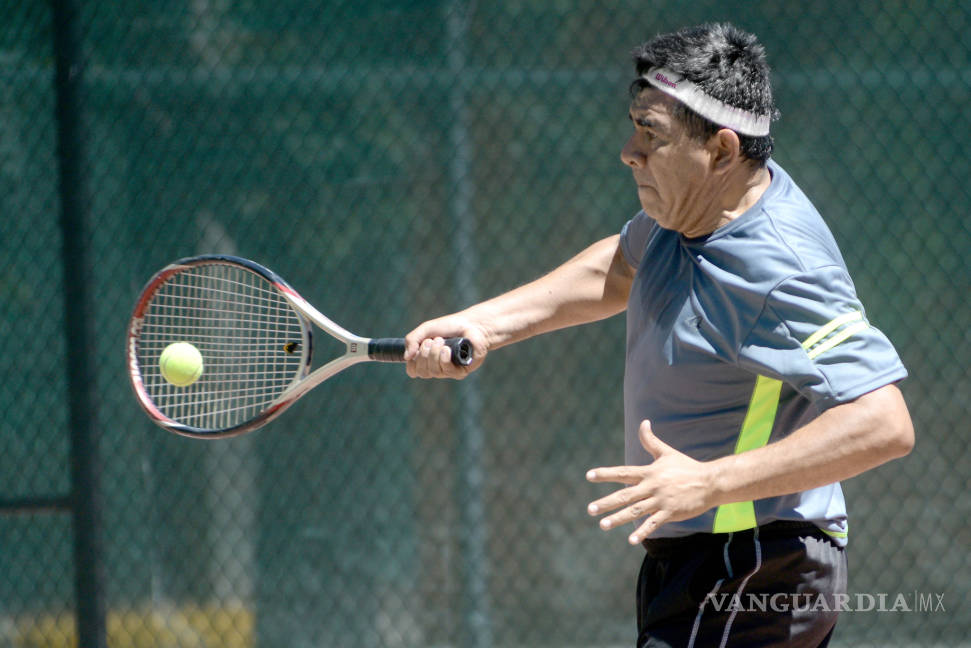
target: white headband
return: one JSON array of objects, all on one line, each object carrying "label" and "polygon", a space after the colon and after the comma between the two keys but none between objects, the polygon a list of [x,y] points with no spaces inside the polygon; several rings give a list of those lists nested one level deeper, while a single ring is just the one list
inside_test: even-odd
[{"label": "white headband", "polygon": [[713,123],[733,130],[743,135],[754,136],[765,136],[769,134],[770,116],[757,114],[753,112],[731,106],[704,93],[702,89],[692,82],[662,67],[654,67],[641,77],[654,87],[677,99],[686,106]]}]

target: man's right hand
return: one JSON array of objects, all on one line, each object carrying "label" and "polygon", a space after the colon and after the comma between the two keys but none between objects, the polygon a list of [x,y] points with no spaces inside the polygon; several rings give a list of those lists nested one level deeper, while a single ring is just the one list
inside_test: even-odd
[{"label": "man's right hand", "polygon": [[[426,321],[405,336],[406,347],[405,356],[407,374],[413,378],[443,378],[462,379],[478,368],[484,360],[489,348],[487,337],[483,331],[460,314],[456,314]],[[456,366],[451,361],[451,351],[444,343],[444,339],[450,337],[463,337],[469,340],[473,348],[473,359],[469,366]]]}]

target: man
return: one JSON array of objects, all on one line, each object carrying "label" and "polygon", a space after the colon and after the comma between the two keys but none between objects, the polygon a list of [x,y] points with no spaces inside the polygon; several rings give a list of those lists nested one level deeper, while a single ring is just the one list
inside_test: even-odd
[{"label": "man", "polygon": [[[598,320],[626,310],[628,326],[624,396],[627,466],[591,469],[588,480],[626,486],[588,505],[604,530],[634,522],[629,541],[647,548],[637,587],[638,646],[826,646],[846,587],[847,516],[839,482],[910,452],[914,441],[909,412],[895,384],[907,374],[888,339],[868,322],[835,242],[818,213],[781,167],[771,160],[770,121],[776,116],[764,51],[753,36],[726,24],[708,24],[657,37],[635,52],[637,78],[631,88],[630,117],[634,131],[620,155],[633,172],[642,209],[618,234],[596,243],[543,278],[463,311],[422,324],[407,336],[407,372],[414,377],[461,377],[478,368],[491,350],[555,329]],[[470,368],[453,368],[441,338],[460,335],[472,341],[477,359]]]}]

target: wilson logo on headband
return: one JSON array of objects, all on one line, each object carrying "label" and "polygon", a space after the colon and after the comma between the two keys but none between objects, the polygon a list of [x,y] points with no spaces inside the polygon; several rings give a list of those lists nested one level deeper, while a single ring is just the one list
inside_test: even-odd
[{"label": "wilson logo on headband", "polygon": [[677,83],[671,81],[662,73],[659,72],[654,75],[655,80],[660,82],[674,89],[678,88],[677,87]]},{"label": "wilson logo on headband", "polygon": [[744,135],[759,137],[769,135],[770,115],[762,115],[727,104],[705,93],[699,86],[665,68],[657,67],[648,71],[642,78],[654,87],[673,97],[703,117],[718,125],[723,126]]}]

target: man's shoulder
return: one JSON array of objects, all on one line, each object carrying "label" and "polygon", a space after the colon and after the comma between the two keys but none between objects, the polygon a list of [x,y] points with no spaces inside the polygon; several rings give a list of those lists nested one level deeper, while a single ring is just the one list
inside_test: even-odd
[{"label": "man's shoulder", "polygon": [[834,265],[845,266],[839,247],[829,227],[813,203],[785,171],[771,160],[768,167],[773,174],[772,183],[752,215],[716,244],[733,250],[739,263],[761,274],[766,273],[780,277]]}]

